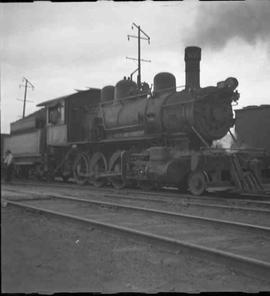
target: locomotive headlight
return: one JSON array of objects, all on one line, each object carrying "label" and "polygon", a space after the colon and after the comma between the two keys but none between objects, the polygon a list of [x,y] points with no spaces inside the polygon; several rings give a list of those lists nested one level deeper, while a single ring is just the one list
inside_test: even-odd
[{"label": "locomotive headlight", "polygon": [[232,90],[235,90],[236,89],[238,85],[238,81],[237,79],[233,77],[230,77],[225,80],[225,85]]}]

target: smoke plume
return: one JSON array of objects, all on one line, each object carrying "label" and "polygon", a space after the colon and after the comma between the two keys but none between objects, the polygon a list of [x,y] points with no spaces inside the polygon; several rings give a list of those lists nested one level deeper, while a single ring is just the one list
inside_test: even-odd
[{"label": "smoke plume", "polygon": [[260,1],[251,1],[235,2],[231,1],[218,3],[202,3],[199,9],[199,11],[191,32],[186,36],[185,41],[189,44],[193,43],[201,46],[208,47],[215,49],[221,49],[233,38],[237,37],[254,46],[257,42],[263,42],[267,45],[267,49],[270,50],[270,1],[266,0],[262,0]]}]

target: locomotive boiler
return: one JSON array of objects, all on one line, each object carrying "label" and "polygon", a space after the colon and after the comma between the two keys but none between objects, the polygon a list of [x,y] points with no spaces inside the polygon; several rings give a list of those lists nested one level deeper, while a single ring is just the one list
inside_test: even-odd
[{"label": "locomotive boiler", "polygon": [[186,84],[184,89],[178,90],[174,74],[163,72],[155,75],[152,90],[146,82],[139,86],[129,77],[119,81],[115,86],[107,85],[100,90],[95,88],[47,101],[39,105],[46,109],[45,139],[47,144],[39,162],[43,164],[43,175],[54,177],[58,175],[66,179],[72,176],[80,185],[89,182],[99,187],[111,184],[115,187],[138,186],[143,189],[166,186],[173,186],[183,190],[189,190],[192,194],[199,195],[209,188],[232,188],[242,191],[258,192],[263,190],[260,180],[256,152],[239,149],[229,150],[213,148],[213,142],[224,137],[234,124],[232,104],[240,98],[237,90],[238,82],[236,78],[230,77],[214,86],[200,87],[200,67],[201,51],[199,47],[192,46],[185,49]]},{"label": "locomotive boiler", "polygon": [[201,49],[197,47],[189,47],[185,49],[186,72],[186,85],[185,89],[181,91],[177,91],[175,77],[169,73],[159,73],[154,78],[154,86],[153,93],[147,97],[147,92],[140,92],[137,87],[136,83],[128,79],[123,80],[117,83],[114,92],[114,97],[110,96],[104,98],[104,102],[101,103],[101,116],[103,120],[105,133],[107,138],[119,138],[136,135],[165,134],[169,136],[179,133],[186,136],[191,140],[191,144],[193,148],[199,148],[200,142],[195,143],[198,137],[209,145],[215,140],[219,139],[226,135],[229,129],[234,123],[232,108],[231,103],[238,100],[239,95],[234,91],[238,84],[236,78],[228,78],[225,82],[221,83],[216,87],[210,87],[200,88],[199,79],[199,64],[201,56]]}]

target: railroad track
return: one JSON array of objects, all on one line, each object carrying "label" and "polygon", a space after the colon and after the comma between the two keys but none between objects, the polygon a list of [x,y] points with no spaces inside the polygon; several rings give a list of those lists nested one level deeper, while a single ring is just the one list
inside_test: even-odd
[{"label": "railroad track", "polygon": [[[118,198],[125,196],[127,199],[129,195],[133,198],[135,197],[142,200],[152,201],[156,201],[165,202],[174,200],[179,201],[183,200],[194,204],[201,205],[211,205],[206,202],[209,201],[214,203],[225,204],[223,205],[240,204],[251,205],[259,207],[270,207],[270,195],[268,200],[259,200],[236,198],[229,198],[209,196],[205,196],[199,197],[191,195],[186,194],[162,192],[147,192],[143,191],[126,189],[127,190],[118,190],[110,188],[80,187],[82,186],[66,186],[62,185],[56,186],[53,184],[49,185],[39,184],[31,183],[33,184],[15,183],[8,189],[12,191],[15,186],[15,191],[17,186],[32,186],[37,187],[37,186],[49,188],[56,189],[56,188],[65,190],[68,189],[76,190],[76,192],[80,191],[80,193],[93,194],[102,194],[107,195],[112,197],[114,196]],[[215,204],[212,205],[215,206]]]},{"label": "railroad track", "polygon": [[[181,252],[186,252],[191,255],[198,256],[207,260],[217,260],[251,275],[255,276],[259,276],[269,280],[270,276],[270,228],[268,227],[209,218],[154,209],[96,200],[88,200],[76,197],[45,193],[39,195],[35,198],[29,198],[18,201],[7,200],[8,204],[52,215],[59,217],[71,219],[96,226],[108,230],[138,238],[155,244]],[[35,193],[28,192],[29,195]]]},{"label": "railroad track", "polygon": [[[159,196],[164,197],[165,193],[167,197],[175,197],[180,198],[182,197],[202,200],[207,199],[213,199],[238,200],[248,200],[252,201],[263,200],[270,201],[270,191],[265,194],[248,194],[244,193],[240,194],[225,192],[208,192],[207,194],[197,197],[187,193],[180,193],[177,189],[169,188],[163,188],[158,191],[143,191],[138,188],[129,188],[120,190],[124,194],[138,194],[150,196]],[[119,190],[113,188],[108,186],[107,187],[99,188],[89,184],[83,186],[75,183],[71,183],[55,182],[51,183],[47,182],[19,182],[17,181],[13,183],[13,185],[34,186],[39,186],[59,188],[65,188],[85,190],[89,190],[98,192],[106,190],[109,192],[119,193]]]},{"label": "railroad track", "polygon": [[[187,203],[191,205],[196,205],[204,207],[210,207],[215,208],[215,207],[235,209],[244,210],[249,210],[249,208],[240,207],[243,205],[248,205],[252,206],[254,211],[262,211],[258,208],[262,207],[263,209],[267,208],[269,211],[270,207],[270,201],[257,201],[242,199],[227,200],[218,198],[208,197],[199,198],[199,197],[181,195],[177,196],[168,196],[164,193],[162,194],[158,194],[153,197],[149,198],[149,194],[143,192],[134,196],[138,199],[149,201],[163,202],[164,203],[172,201],[173,202]],[[112,193],[104,194],[106,196],[120,198],[124,196],[128,198],[124,192],[120,192],[116,194]],[[207,201],[212,202],[207,204]],[[131,199],[135,197],[130,197]]]},{"label": "railroad track", "polygon": [[[203,216],[222,219],[236,222],[249,223],[266,226],[270,226],[270,202],[264,201],[245,201],[241,203],[241,201],[227,202],[215,200],[211,198],[209,204],[208,199],[198,202],[198,199],[186,198],[179,198],[163,196],[152,196],[150,197],[142,195],[126,195],[121,192],[117,193],[109,193],[106,191],[89,191],[64,192],[65,195],[72,195],[76,194],[78,196],[88,200],[92,200],[96,198],[100,201],[111,202],[120,202],[127,205],[131,205],[147,207],[151,206],[157,209],[161,209],[171,211],[171,210],[183,213]],[[21,193],[26,192],[22,189],[9,187],[6,190],[13,192],[17,192]],[[37,193],[36,188],[35,191],[28,191],[25,193],[35,194]],[[55,189],[50,194],[47,190],[47,194],[54,195],[56,190]]]},{"label": "railroad track", "polygon": [[270,194],[262,195],[247,195],[219,194],[218,193],[201,196],[194,196],[190,194],[184,193],[180,193],[176,190],[171,190],[163,189],[159,192],[151,191],[142,191],[138,189],[125,189],[119,190],[109,187],[99,188],[89,185],[82,186],[75,184],[51,183],[31,183],[16,182],[12,184],[12,187],[17,186],[37,186],[56,189],[69,189],[83,192],[84,190],[88,193],[95,193],[106,192],[110,194],[122,195],[126,196],[128,195],[137,196],[147,196],[148,200],[153,197],[157,200],[159,198],[163,200],[165,199],[172,198],[176,200],[185,199],[189,201],[199,201],[205,204],[206,199],[208,201],[220,203],[234,203],[251,204],[264,207],[270,204]]}]

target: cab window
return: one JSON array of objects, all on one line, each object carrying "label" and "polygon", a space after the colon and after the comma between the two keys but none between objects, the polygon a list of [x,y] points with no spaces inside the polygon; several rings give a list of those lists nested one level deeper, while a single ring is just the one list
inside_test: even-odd
[{"label": "cab window", "polygon": [[56,125],[57,124],[64,124],[64,102],[60,103],[59,103],[56,105],[48,108],[48,123]]}]

